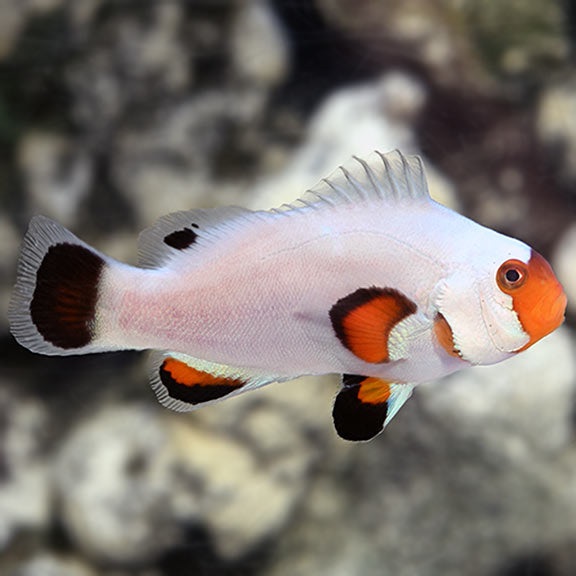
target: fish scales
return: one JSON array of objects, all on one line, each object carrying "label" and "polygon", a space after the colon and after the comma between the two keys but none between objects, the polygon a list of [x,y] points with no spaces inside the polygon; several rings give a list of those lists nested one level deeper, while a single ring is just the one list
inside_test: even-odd
[{"label": "fish scales", "polygon": [[[289,374],[299,374],[303,369],[325,371],[335,355],[329,351],[326,361],[315,352],[308,360],[310,343],[306,329],[309,322],[316,321],[326,330],[324,341],[335,337],[325,312],[340,296],[353,290],[359,281],[362,285],[393,285],[423,303],[437,279],[432,275],[427,276],[410,274],[414,267],[439,265],[432,256],[404,242],[394,242],[390,233],[362,228],[362,213],[356,219],[342,210],[330,209],[320,213],[312,212],[295,214],[288,219],[271,214],[270,222],[262,221],[259,229],[249,226],[234,232],[238,241],[229,244],[228,251],[202,265],[203,253],[190,252],[159,270],[143,270],[125,267],[109,269],[102,285],[100,300],[103,306],[120,314],[101,317],[97,330],[111,334],[108,341],[111,346],[134,348],[162,347],[221,363],[246,366],[262,359],[262,353],[271,354],[266,360],[277,366],[274,348],[278,348],[285,364],[292,361]],[[339,219],[330,232],[316,232],[326,223]],[[201,270],[186,271],[189,260],[198,260]],[[385,268],[375,270],[372,263],[379,260],[389,262]]]}]

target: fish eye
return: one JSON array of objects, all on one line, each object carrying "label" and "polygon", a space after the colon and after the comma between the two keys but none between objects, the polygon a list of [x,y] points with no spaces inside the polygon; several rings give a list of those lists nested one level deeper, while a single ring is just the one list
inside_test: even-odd
[{"label": "fish eye", "polygon": [[509,260],[500,266],[497,275],[497,282],[501,290],[507,292],[517,289],[525,283],[527,276],[527,267],[523,262],[516,260]]}]

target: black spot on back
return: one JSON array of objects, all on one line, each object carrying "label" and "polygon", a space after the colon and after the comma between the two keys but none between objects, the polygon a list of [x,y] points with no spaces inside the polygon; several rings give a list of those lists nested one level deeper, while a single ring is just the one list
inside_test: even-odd
[{"label": "black spot on back", "polygon": [[30,307],[32,321],[44,339],[57,347],[67,349],[83,347],[91,342],[93,335],[93,328],[99,282],[105,262],[100,256],[83,246],[67,243],[61,243],[50,247],[38,269],[36,277],[36,284]]},{"label": "black spot on back", "polygon": [[[194,244],[198,236],[196,232],[188,227],[183,228],[183,229],[172,232],[164,238],[164,243],[173,248],[181,250],[185,249]],[[192,223],[192,227],[198,228],[198,225]]]}]

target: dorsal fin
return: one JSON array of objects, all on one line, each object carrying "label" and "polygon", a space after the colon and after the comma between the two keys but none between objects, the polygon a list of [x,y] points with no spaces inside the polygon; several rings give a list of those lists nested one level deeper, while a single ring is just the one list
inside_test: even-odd
[{"label": "dorsal fin", "polygon": [[236,206],[210,209],[197,209],[186,211],[178,211],[159,218],[152,226],[144,230],[139,236],[138,251],[138,263],[141,267],[150,268],[156,268],[166,263],[170,258],[183,250],[212,241],[226,233],[238,227],[239,223],[244,221],[248,218],[258,218],[258,213]]},{"label": "dorsal fin", "polygon": [[397,150],[384,155],[376,150],[365,160],[356,157],[309,190],[297,201],[269,211],[253,211],[238,207],[193,210],[176,212],[162,217],[140,234],[138,265],[148,268],[160,267],[183,250],[211,243],[249,222],[274,214],[286,215],[306,209],[374,201],[387,202],[410,202],[430,200],[427,184],[421,160],[418,156],[405,156]]},{"label": "dorsal fin", "polygon": [[340,167],[309,190],[298,200],[277,210],[281,212],[292,209],[301,209],[305,207],[319,207],[323,205],[336,205],[370,201],[400,202],[429,201],[430,197],[422,163],[420,156],[406,156],[396,150],[385,154],[375,151],[365,160],[355,156],[351,161]]}]

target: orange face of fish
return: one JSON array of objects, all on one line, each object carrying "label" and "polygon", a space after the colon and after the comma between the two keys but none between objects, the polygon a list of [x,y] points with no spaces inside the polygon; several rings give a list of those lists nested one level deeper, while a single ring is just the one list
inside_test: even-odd
[{"label": "orange face of fish", "polygon": [[548,263],[538,252],[532,251],[530,260],[526,263],[513,259],[507,261],[499,267],[496,278],[499,288],[513,298],[513,307],[517,314],[520,322],[531,340],[518,351],[524,350],[554,330],[563,322],[567,299],[562,287]]}]

